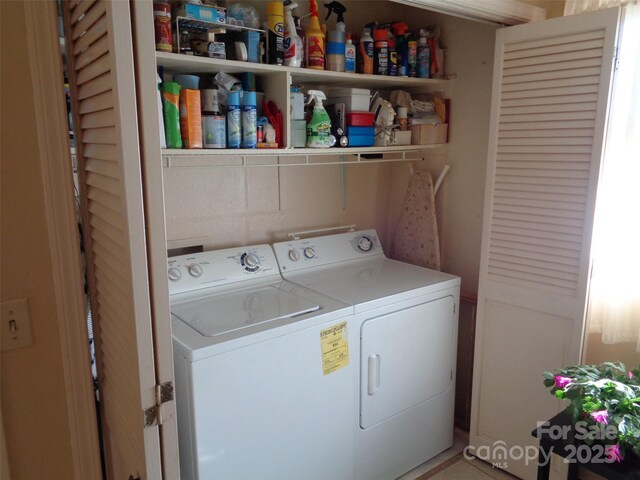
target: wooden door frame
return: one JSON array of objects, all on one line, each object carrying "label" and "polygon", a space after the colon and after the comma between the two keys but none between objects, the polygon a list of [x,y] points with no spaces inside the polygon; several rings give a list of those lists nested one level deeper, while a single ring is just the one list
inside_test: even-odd
[{"label": "wooden door frame", "polygon": [[67,111],[63,97],[64,87],[56,4],[53,0],[45,2],[24,2],[30,69],[31,67],[33,96],[37,115],[36,129],[42,172],[44,199],[54,283],[54,291],[59,328],[59,332],[74,475],[76,479],[102,478],[99,448],[99,438],[91,371],[86,316],[86,302],[83,292],[82,270],[78,229],[73,192],[72,166],[67,123]]}]

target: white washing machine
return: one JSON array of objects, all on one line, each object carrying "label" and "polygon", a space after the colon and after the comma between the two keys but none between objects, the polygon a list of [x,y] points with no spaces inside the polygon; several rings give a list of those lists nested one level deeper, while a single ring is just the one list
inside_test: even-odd
[{"label": "white washing machine", "polygon": [[353,479],[353,431],[351,426],[354,410],[353,372],[358,362],[353,356],[347,333],[352,317],[352,307],[302,286],[285,281],[280,276],[273,250],[267,244],[207,252],[170,258],[168,267],[172,320],[176,394],[181,472],[183,480],[236,479]]},{"label": "white washing machine", "polygon": [[354,478],[364,480],[395,479],[453,445],[455,370],[460,279],[454,276],[388,259],[384,254],[375,230],[362,231],[282,242],[273,245],[284,278],[353,305],[354,317],[349,339],[353,356],[359,358],[359,364],[354,372],[354,388],[358,393],[356,397],[354,429]]}]

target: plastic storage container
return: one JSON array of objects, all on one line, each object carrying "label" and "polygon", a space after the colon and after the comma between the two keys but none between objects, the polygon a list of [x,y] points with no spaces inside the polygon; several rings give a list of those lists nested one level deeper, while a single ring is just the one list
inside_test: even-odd
[{"label": "plastic storage container", "polygon": [[374,126],[375,120],[375,113],[366,111],[348,111],[346,114],[346,124],[349,126],[360,126],[369,127]]},{"label": "plastic storage container", "polygon": [[347,136],[349,140],[349,147],[368,147],[374,145],[375,135],[375,127],[353,126],[348,126],[346,130],[347,130]]},{"label": "plastic storage container", "polygon": [[350,88],[337,88],[330,91],[328,98],[329,103],[345,103],[347,111],[369,111],[370,90],[366,89]]}]

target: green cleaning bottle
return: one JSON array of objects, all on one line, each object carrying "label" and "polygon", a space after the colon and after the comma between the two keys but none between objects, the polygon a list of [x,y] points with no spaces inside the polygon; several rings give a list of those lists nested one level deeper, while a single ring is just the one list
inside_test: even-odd
[{"label": "green cleaning bottle", "polygon": [[306,146],[309,148],[327,148],[331,147],[331,122],[328,114],[322,103],[326,98],[325,94],[321,91],[315,90],[308,90],[309,102],[315,101],[313,112],[311,119],[307,125],[307,131]]}]

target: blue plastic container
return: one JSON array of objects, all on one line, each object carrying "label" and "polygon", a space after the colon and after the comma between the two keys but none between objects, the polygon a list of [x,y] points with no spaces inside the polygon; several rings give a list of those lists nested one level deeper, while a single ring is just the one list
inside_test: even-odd
[{"label": "blue plastic container", "polygon": [[347,136],[349,140],[349,147],[368,147],[374,145],[375,135],[375,127],[347,126]]}]

